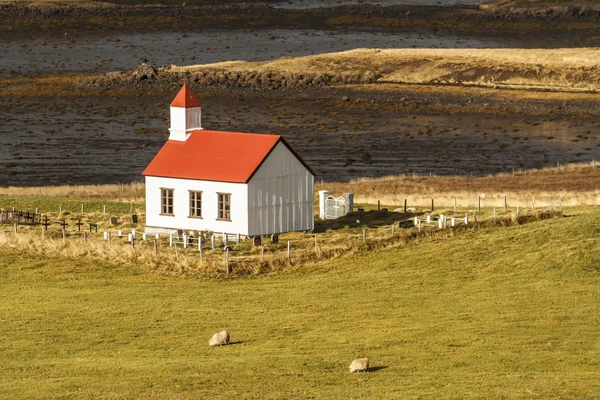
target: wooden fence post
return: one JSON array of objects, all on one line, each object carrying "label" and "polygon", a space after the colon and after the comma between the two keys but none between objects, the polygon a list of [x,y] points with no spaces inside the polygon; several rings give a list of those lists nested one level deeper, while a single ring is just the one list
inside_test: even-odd
[{"label": "wooden fence post", "polygon": [[504,209],[506,212],[507,208],[507,197],[505,194],[504,199]]},{"label": "wooden fence post", "polygon": [[103,214],[106,214],[106,205],[103,205]]},{"label": "wooden fence post", "polygon": [[432,199],[431,202],[431,210],[433,213],[434,209],[434,199]]},{"label": "wooden fence post", "polygon": [[229,274],[230,272],[229,254],[229,250],[230,249],[226,248],[225,255],[226,273]]},{"label": "wooden fence post", "polygon": [[202,246],[202,235],[200,234],[198,238],[198,249],[201,261],[203,259]]},{"label": "wooden fence post", "polygon": [[478,211],[482,210],[481,209],[481,198],[482,197],[478,196]]},{"label": "wooden fence post", "polygon": [[418,220],[418,232],[421,233],[422,227],[422,222],[420,218]]}]

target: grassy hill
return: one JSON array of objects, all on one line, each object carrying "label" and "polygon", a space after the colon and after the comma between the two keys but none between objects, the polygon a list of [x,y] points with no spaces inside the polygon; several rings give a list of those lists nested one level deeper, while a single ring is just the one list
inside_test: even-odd
[{"label": "grassy hill", "polygon": [[[143,268],[129,265],[32,256],[30,252],[0,249],[0,355],[0,398],[227,398],[248,399],[303,398],[343,399],[362,398],[579,398],[596,396],[600,391],[600,346],[598,339],[600,280],[600,208],[589,207],[566,211],[571,215],[518,226],[464,231],[452,237],[418,241],[405,246],[298,266],[276,274],[247,278],[203,280],[160,276]],[[233,345],[210,349],[207,342],[213,333],[226,328],[231,332]],[[349,374],[347,368],[353,358],[369,356],[373,369],[369,374]]]}]

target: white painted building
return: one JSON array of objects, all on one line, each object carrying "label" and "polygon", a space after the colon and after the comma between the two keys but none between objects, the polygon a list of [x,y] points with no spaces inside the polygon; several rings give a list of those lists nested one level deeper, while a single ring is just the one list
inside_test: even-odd
[{"label": "white painted building", "polygon": [[263,235],[293,231],[305,231],[314,229],[314,201],[313,196],[314,174],[308,166],[281,136],[205,130],[201,128],[201,105],[185,84],[171,105],[171,122],[169,139],[144,171],[146,186],[146,233],[174,233],[178,230],[191,231],[208,231],[249,236]]}]

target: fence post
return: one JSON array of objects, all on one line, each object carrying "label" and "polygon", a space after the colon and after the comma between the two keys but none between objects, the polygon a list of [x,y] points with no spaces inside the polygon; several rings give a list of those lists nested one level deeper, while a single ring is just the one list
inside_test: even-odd
[{"label": "fence post", "polygon": [[420,218],[418,220],[418,232],[420,233],[422,229],[422,222]]},{"label": "fence post", "polygon": [[59,213],[62,213],[62,205],[59,205]]},{"label": "fence post", "polygon": [[153,241],[154,254],[157,255],[157,241],[155,238]]},{"label": "fence post", "polygon": [[84,212],[84,204],[81,204],[81,214],[85,213]]},{"label": "fence post", "polygon": [[108,238],[109,246],[112,246],[112,235],[109,231],[108,233]]},{"label": "fence post", "polygon": [[200,234],[198,238],[198,249],[201,261],[203,259],[202,246],[202,235]]},{"label": "fence post", "polygon": [[135,247],[135,237],[133,234],[131,237],[131,244],[133,250]]},{"label": "fence post", "polygon": [[381,209],[380,200],[378,200],[378,211],[382,210]]},{"label": "fence post", "polygon": [[481,198],[482,197],[478,196],[478,211],[482,210],[481,209]]},{"label": "fence post", "polygon": [[504,199],[504,209],[506,212],[507,208],[507,197],[505,194]]},{"label": "fence post", "polygon": [[64,226],[62,230],[63,241],[66,240],[66,232]]},{"label": "fence post", "polygon": [[236,244],[239,245],[241,240],[241,235],[238,233],[236,236]]},{"label": "fence post", "polygon": [[407,211],[407,199],[404,199],[404,213],[408,212]]},{"label": "fence post", "polygon": [[18,224],[16,223],[14,223],[14,234],[16,235],[18,232]]},{"label": "fence post", "polygon": [[173,234],[169,234],[169,246],[172,247],[173,245]]},{"label": "fence post", "polygon": [[468,225],[469,221],[468,220],[468,213],[465,213],[465,219],[464,217],[465,223],[465,225]]},{"label": "fence post", "polygon": [[183,247],[185,250],[188,246],[188,236],[184,234],[183,237]]},{"label": "fence post", "polygon": [[434,209],[434,199],[432,199],[431,202],[431,210],[433,213]]},{"label": "fence post", "polygon": [[451,218],[451,226],[454,227],[455,225],[455,218]]},{"label": "fence post", "polygon": [[367,230],[363,229],[363,243],[366,243],[366,231]]},{"label": "fence post", "polygon": [[457,206],[457,199],[455,196],[454,201],[454,212],[456,212]]},{"label": "fence post", "polygon": [[227,273],[228,275],[231,271],[230,272],[229,255],[229,250],[227,247],[226,252],[226,263]]},{"label": "fence post", "polygon": [[211,239],[211,246],[212,250],[214,250],[216,246],[216,238],[214,234],[212,234]]},{"label": "fence post", "polygon": [[103,205],[103,214],[106,214],[106,205]]}]

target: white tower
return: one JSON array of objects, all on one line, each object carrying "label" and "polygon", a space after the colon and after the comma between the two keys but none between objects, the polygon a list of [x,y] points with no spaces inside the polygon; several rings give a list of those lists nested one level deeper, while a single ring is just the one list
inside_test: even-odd
[{"label": "white tower", "polygon": [[170,133],[169,140],[182,141],[186,141],[194,130],[202,129],[201,124],[201,105],[193,93],[185,83],[170,106]]}]

